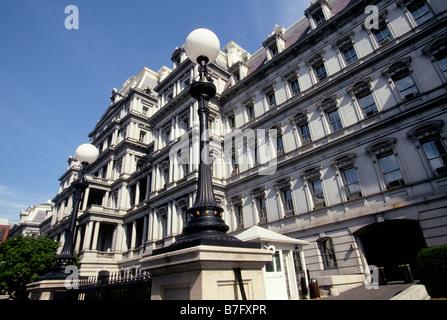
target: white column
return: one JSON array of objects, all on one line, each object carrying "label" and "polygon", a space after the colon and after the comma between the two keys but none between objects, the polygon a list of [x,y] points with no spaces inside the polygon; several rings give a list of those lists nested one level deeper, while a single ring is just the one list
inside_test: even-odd
[{"label": "white column", "polygon": [[178,225],[179,223],[178,218],[178,214],[177,207],[174,201],[171,202],[172,210],[171,214],[172,216],[172,234],[178,234]]},{"label": "white column", "polygon": [[136,185],[135,199],[134,200],[135,205],[139,204],[140,192],[140,181],[138,181]]},{"label": "white column", "polygon": [[111,251],[114,252],[116,251],[116,246],[117,248],[116,244],[118,231],[118,225],[115,225],[115,227],[113,233],[111,247]]},{"label": "white column", "polygon": [[135,248],[136,238],[136,230],[137,232],[136,227],[137,222],[138,221],[134,220],[132,226],[132,232],[131,243],[130,248],[131,250]]},{"label": "white column", "polygon": [[90,250],[90,246],[92,234],[93,225],[93,221],[89,221],[86,226],[86,229],[84,237],[83,250]]},{"label": "white column", "polygon": [[149,217],[147,228],[147,241],[152,241],[154,238],[153,232],[154,220],[154,210],[152,209],[150,209],[148,219]]},{"label": "white column", "polygon": [[148,235],[148,226],[149,218],[147,213],[144,217],[143,230],[143,235],[142,242],[143,246],[147,241]]},{"label": "white column", "polygon": [[119,224],[117,227],[117,234],[115,248],[116,251],[127,251],[128,249],[126,244],[125,231],[124,229],[125,225],[123,224]]},{"label": "white column", "polygon": [[75,246],[75,252],[79,253],[80,249],[81,232],[81,230],[80,225],[77,229]]},{"label": "white column", "polygon": [[172,235],[173,231],[173,215],[172,206],[173,202],[172,201],[168,203],[167,214],[167,232],[166,236]]},{"label": "white column", "polygon": [[87,205],[88,201],[90,188],[88,187],[87,187],[84,193],[82,209],[82,211],[85,211],[87,209]]},{"label": "white column", "polygon": [[93,250],[97,250],[98,246],[97,245],[99,233],[100,223],[101,222],[97,221],[95,223],[93,236],[92,249]]}]

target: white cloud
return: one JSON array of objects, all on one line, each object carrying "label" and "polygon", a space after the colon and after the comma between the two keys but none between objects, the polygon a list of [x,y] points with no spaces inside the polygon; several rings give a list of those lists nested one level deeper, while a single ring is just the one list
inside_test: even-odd
[{"label": "white cloud", "polygon": [[7,185],[0,184],[0,218],[8,219],[10,221],[18,222],[20,219],[20,211],[25,210],[30,206],[41,203],[44,203],[51,195],[39,193],[31,193],[27,191],[23,190],[19,190]]}]

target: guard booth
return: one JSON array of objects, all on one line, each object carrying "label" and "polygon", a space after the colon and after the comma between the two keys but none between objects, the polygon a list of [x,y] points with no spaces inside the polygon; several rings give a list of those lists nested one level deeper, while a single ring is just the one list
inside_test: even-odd
[{"label": "guard booth", "polygon": [[273,252],[272,259],[263,269],[263,273],[265,288],[265,294],[266,300],[285,300],[292,299],[309,298],[309,287],[307,271],[302,247],[311,243],[310,242],[285,236],[258,226],[254,226],[235,236],[243,241],[257,242],[261,243],[262,247]]}]

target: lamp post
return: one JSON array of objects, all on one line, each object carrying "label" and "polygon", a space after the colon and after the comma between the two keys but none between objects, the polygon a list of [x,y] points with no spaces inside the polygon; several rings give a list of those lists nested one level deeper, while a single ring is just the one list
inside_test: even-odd
[{"label": "lamp post", "polygon": [[184,236],[175,243],[173,247],[186,247],[201,244],[227,245],[234,246],[242,241],[225,233],[229,230],[222,217],[223,210],[217,203],[214,195],[212,181],[209,154],[209,135],[208,130],[209,102],[216,94],[216,88],[208,71],[207,64],[215,61],[219,54],[220,50],[220,44],[219,40],[215,34],[209,30],[205,29],[197,29],[187,37],[185,45],[185,50],[190,60],[199,65],[199,80],[191,83],[190,88],[190,95],[198,101],[198,111],[200,127],[200,156],[197,194],[194,205],[186,211],[190,219],[183,230]]},{"label": "lamp post", "polygon": [[77,148],[75,157],[81,164],[81,168],[77,179],[72,184],[75,191],[74,196],[73,208],[70,217],[68,228],[66,231],[64,245],[59,255],[57,256],[56,261],[50,272],[42,277],[41,279],[65,279],[66,277],[65,271],[66,267],[74,264],[75,258],[73,255],[73,247],[74,235],[79,206],[85,191],[88,186],[88,182],[85,176],[85,171],[87,166],[92,163],[95,162],[99,155],[98,149],[94,146],[90,144],[83,144]]}]

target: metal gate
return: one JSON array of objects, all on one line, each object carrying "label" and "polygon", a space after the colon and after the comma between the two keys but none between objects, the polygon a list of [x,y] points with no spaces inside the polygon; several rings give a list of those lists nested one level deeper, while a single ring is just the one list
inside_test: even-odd
[{"label": "metal gate", "polygon": [[99,272],[98,276],[79,280],[79,288],[71,291],[70,294],[70,299],[75,300],[97,301],[104,300],[114,301],[125,300],[129,300],[146,301],[150,300],[151,280],[149,273],[142,271],[133,269],[133,270],[120,272],[111,274],[106,271]]}]

